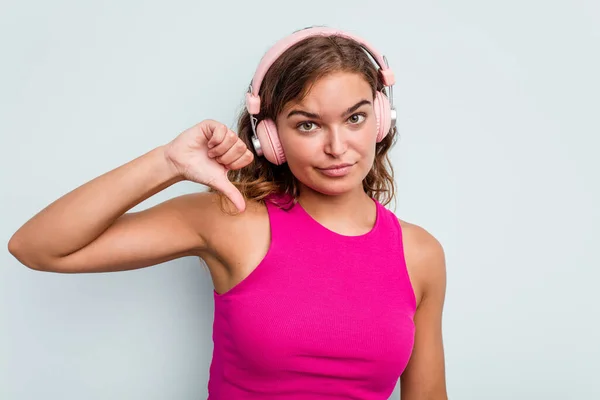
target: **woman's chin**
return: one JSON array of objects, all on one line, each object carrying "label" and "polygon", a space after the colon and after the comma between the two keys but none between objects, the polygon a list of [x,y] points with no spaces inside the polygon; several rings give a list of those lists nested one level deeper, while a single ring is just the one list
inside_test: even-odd
[{"label": "woman's chin", "polygon": [[331,179],[314,179],[308,184],[304,184],[314,191],[327,195],[334,196],[340,195],[355,191],[359,188],[362,192],[362,182],[348,176],[344,177]]}]

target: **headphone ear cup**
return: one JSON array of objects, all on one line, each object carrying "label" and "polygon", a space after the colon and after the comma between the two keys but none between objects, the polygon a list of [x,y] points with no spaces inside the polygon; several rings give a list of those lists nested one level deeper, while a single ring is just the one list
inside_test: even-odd
[{"label": "headphone ear cup", "polygon": [[276,125],[272,119],[264,119],[256,126],[256,132],[265,158],[273,164],[280,165],[286,162],[286,158],[278,136]]},{"label": "headphone ear cup", "polygon": [[385,94],[380,91],[377,91],[374,102],[374,106],[375,114],[377,122],[377,142],[381,142],[385,136],[389,133],[391,126],[391,106],[388,98]]}]

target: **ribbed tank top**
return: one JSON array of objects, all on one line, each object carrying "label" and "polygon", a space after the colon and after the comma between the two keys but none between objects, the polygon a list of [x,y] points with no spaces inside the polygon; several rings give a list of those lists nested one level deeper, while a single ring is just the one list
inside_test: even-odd
[{"label": "ribbed tank top", "polygon": [[298,203],[286,211],[268,201],[282,197],[271,195],[266,202],[270,224],[271,240],[267,253],[250,275],[224,294],[214,292],[215,307],[213,331],[214,348],[208,385],[209,400],[266,399],[306,400],[335,399],[388,400],[411,355],[414,341],[415,296],[407,273],[402,242],[402,231],[397,217],[375,199],[377,214],[375,224],[368,233],[357,236],[344,236],[328,229],[313,218]]}]

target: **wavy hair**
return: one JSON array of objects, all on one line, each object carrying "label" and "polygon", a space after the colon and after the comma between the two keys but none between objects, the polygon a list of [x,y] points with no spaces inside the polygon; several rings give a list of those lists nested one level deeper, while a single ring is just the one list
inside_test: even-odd
[{"label": "wavy hair", "polygon": [[[301,101],[308,93],[316,81],[328,74],[339,72],[357,73],[362,76],[371,87],[374,97],[377,90],[384,90],[381,78],[371,58],[357,41],[338,36],[317,36],[304,39],[286,50],[272,65],[263,79],[259,93],[261,100],[260,112],[256,117],[258,121],[268,118],[275,120],[278,115],[290,101]],[[262,201],[271,194],[275,193],[287,195],[293,205],[297,202],[299,191],[298,180],[292,173],[287,164],[276,165],[257,155],[251,141],[252,131],[250,115],[244,107],[238,116],[237,127],[238,135],[254,154],[254,161],[241,169],[228,171],[227,176],[247,200]],[[389,204],[395,197],[394,172],[387,153],[396,142],[397,130],[394,126],[381,142],[377,143],[373,166],[363,181],[363,188],[367,195],[376,199],[384,205]]]}]

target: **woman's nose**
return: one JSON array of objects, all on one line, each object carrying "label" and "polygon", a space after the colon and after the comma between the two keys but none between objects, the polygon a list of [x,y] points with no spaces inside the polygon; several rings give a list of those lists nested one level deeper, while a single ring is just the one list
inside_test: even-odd
[{"label": "woman's nose", "polygon": [[325,146],[325,151],[333,156],[338,156],[343,154],[346,152],[347,146],[346,141],[343,130],[339,128],[331,128],[327,134],[327,140]]}]

